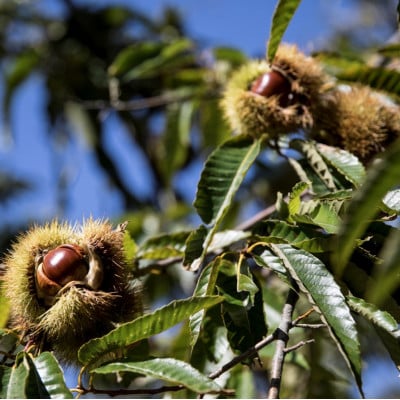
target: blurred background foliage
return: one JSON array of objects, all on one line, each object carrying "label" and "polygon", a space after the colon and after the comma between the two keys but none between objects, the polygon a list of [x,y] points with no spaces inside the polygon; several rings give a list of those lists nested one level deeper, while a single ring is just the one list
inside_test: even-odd
[{"label": "blurred background foliage", "polygon": [[[197,38],[188,36],[185,21],[176,8],[166,8],[162,16],[155,18],[137,11],[134,1],[121,5],[94,6],[94,2],[71,0],[56,0],[64,12],[56,16],[46,13],[39,1],[8,0],[0,2],[0,62],[2,85],[2,151],[13,152],[13,103],[18,92],[30,78],[40,76],[46,92],[42,113],[46,118],[48,146],[54,153],[54,170],[57,175],[55,191],[58,205],[52,217],[63,219],[69,204],[70,177],[59,167],[57,158],[70,143],[78,140],[85,144],[94,156],[96,167],[107,179],[112,190],[117,190],[123,200],[123,211],[117,221],[128,220],[130,233],[139,242],[154,234],[193,228],[198,221],[191,203],[193,198],[186,188],[187,181],[199,179],[196,173],[210,152],[231,134],[221,117],[217,102],[231,71],[248,59],[240,49],[224,47],[205,47]],[[397,29],[394,1],[349,0],[345,21],[340,15],[331,27],[330,36],[323,49],[355,59],[368,56],[368,50],[387,41]],[[229,228],[276,201],[276,192],[287,193],[296,179],[288,163],[272,151],[266,151],[252,168],[225,222]],[[283,378],[287,385],[282,395],[308,392],[309,397],[349,396],[347,378],[343,378],[343,385],[332,383],[332,360],[337,363],[337,355],[323,336],[313,348],[312,358],[327,368],[312,376],[307,390],[298,386],[298,379]],[[163,271],[163,277],[152,273],[145,279],[149,306],[156,308],[161,298],[179,298],[192,293],[194,277],[177,265]],[[31,192],[35,185],[35,173],[33,165],[31,176],[21,177],[6,169],[0,172],[0,213],[7,214],[10,202],[16,202]],[[126,156],[110,150],[105,133],[109,118],[127,133],[132,150],[131,159],[140,158],[139,163],[126,162]],[[31,217],[13,224],[0,224],[0,253],[5,252],[16,232],[35,222],[44,222]],[[372,356],[379,356],[381,350],[368,345],[375,340],[366,328],[365,349]],[[289,368],[285,373],[307,373],[304,359],[293,361],[294,371]],[[136,176],[147,185],[145,193],[131,183],[130,176]],[[241,376],[243,395],[255,396],[244,390],[247,377]],[[178,352],[184,334],[176,338]],[[278,310],[283,301],[270,298],[271,304],[276,301]],[[380,393],[381,397],[391,397],[392,393]],[[36,135],[34,129],[24,135]],[[266,24],[271,16],[265,15]]]}]

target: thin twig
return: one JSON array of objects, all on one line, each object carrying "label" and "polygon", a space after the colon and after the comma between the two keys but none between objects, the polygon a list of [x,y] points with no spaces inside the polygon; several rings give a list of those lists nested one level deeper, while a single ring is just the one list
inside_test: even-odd
[{"label": "thin twig", "polygon": [[262,210],[247,220],[241,223],[234,228],[236,230],[245,230],[250,228],[256,223],[261,221],[276,211],[276,205],[274,204]]},{"label": "thin twig", "polygon": [[[100,100],[86,101],[80,101],[80,104],[87,109],[99,110],[112,109],[119,111],[134,111],[157,107],[167,105],[173,103],[184,102],[195,97],[193,94],[185,94],[167,93],[167,94],[128,101],[115,100],[109,101]],[[202,95],[203,100],[218,98],[218,95],[214,93],[206,93]]]},{"label": "thin twig", "polygon": [[[294,309],[299,297],[298,293],[292,288],[289,291],[286,302],[283,308],[281,320],[279,327],[277,330],[278,336],[276,343],[276,348],[272,363],[270,385],[268,396],[269,399],[277,399],[279,396],[285,353],[285,349],[289,338],[288,334],[292,324],[292,317]],[[293,283],[296,287],[294,281]]]},{"label": "thin twig", "polygon": [[287,347],[284,349],[284,353],[287,354],[298,349],[303,346],[314,342],[316,340],[312,339],[308,339],[310,340],[305,340],[301,341],[294,345],[289,347]]},{"label": "thin twig", "polygon": [[310,308],[310,309],[296,318],[292,323],[292,325],[296,325],[297,326],[299,322],[307,317],[315,311],[314,308]]},{"label": "thin twig", "polygon": [[322,323],[320,324],[294,324],[291,326],[298,328],[303,328],[316,329],[325,328],[326,326],[327,325]]}]

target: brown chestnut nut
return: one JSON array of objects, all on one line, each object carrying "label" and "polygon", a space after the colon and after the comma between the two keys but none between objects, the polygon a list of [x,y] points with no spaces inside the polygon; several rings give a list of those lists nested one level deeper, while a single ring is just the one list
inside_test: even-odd
[{"label": "brown chestnut nut", "polygon": [[251,84],[250,91],[256,94],[266,97],[274,96],[279,96],[279,105],[283,107],[287,106],[289,103],[291,91],[291,84],[289,80],[281,73],[275,70],[270,71],[261,75]]},{"label": "brown chestnut nut", "polygon": [[81,281],[88,274],[88,265],[83,256],[83,252],[80,247],[73,245],[65,244],[57,247],[49,251],[43,258],[43,273],[52,281],[62,286],[63,286],[72,281]]}]

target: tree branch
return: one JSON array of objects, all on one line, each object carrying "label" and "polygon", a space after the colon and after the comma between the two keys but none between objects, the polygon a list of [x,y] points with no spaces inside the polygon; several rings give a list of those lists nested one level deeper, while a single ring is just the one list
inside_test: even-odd
[{"label": "tree branch", "polygon": [[292,317],[294,309],[299,297],[297,292],[292,287],[289,291],[286,302],[283,308],[281,321],[278,329],[277,330],[277,339],[276,348],[272,363],[270,386],[268,393],[268,399],[277,399],[279,396],[280,387],[282,375],[284,360],[286,353],[286,348],[289,338],[288,332],[292,326]]}]

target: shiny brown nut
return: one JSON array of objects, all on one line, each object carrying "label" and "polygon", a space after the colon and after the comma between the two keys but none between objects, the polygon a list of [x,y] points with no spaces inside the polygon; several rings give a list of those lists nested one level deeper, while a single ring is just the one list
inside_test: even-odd
[{"label": "shiny brown nut", "polygon": [[288,105],[290,97],[291,91],[291,84],[289,80],[281,73],[277,71],[273,70],[259,76],[255,81],[251,84],[250,91],[256,94],[266,97],[274,96],[279,96],[279,102],[280,106],[284,107]]},{"label": "shiny brown nut", "polygon": [[49,251],[43,258],[43,272],[47,278],[62,286],[63,286],[72,281],[81,281],[86,275],[88,271],[88,265],[83,255],[82,251],[79,247],[74,245],[65,244],[57,247]]}]

